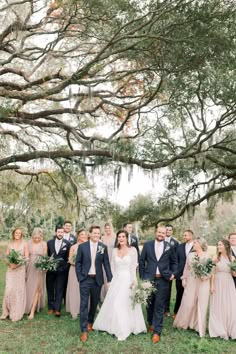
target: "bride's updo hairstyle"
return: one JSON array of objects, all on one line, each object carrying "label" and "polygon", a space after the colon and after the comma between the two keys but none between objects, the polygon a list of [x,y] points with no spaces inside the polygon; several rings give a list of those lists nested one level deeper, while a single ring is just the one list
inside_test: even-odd
[{"label": "bride's updo hairstyle", "polygon": [[125,230],[122,229],[118,231],[116,235],[116,239],[115,244],[118,249],[120,249],[120,245],[118,241],[118,236],[123,233],[124,234],[125,234],[127,242],[127,246],[129,247],[128,238],[128,232]]}]

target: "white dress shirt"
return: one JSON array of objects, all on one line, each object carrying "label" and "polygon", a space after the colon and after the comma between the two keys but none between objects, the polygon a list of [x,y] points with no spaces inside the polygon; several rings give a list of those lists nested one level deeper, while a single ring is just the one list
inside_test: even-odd
[{"label": "white dress shirt", "polygon": [[64,233],[63,238],[64,239],[68,241],[69,241],[70,235],[70,233]]},{"label": "white dress shirt", "polygon": [[59,253],[62,243],[63,239],[60,239],[60,240],[56,238],[55,241],[55,248],[57,255]]},{"label": "white dress shirt", "polygon": [[[163,253],[164,249],[164,242],[158,242],[156,239],[155,241],[155,254],[158,261],[159,261],[159,260]],[[160,272],[158,267],[157,265],[156,274],[160,274]]]},{"label": "white dress shirt", "polygon": [[185,253],[187,257],[189,253],[192,248],[193,244],[193,242],[189,242],[191,243],[186,243],[185,246]]},{"label": "white dress shirt", "polygon": [[96,273],[95,261],[96,257],[97,248],[98,244],[97,242],[95,243],[91,241],[90,240],[90,244],[91,260],[91,266],[88,274],[95,275]]}]

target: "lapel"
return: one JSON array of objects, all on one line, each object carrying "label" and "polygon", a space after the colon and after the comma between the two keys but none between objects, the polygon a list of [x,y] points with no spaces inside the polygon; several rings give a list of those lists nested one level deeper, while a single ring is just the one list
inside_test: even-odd
[{"label": "lapel", "polygon": [[152,248],[153,255],[157,262],[158,262],[156,255],[155,248],[155,241],[156,240],[152,241],[151,250]]},{"label": "lapel", "polygon": [[51,253],[55,255],[57,255],[55,247],[55,243],[56,239],[55,237],[53,240],[52,238],[51,247]]},{"label": "lapel", "polygon": [[163,252],[159,260],[160,262],[160,260],[163,256],[165,252],[169,249],[170,249],[171,246],[170,246],[168,242],[164,241],[163,240],[164,245],[163,243]]}]

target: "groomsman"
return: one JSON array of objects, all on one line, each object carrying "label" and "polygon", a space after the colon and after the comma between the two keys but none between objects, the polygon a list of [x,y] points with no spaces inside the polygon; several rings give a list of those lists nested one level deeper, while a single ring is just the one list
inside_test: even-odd
[{"label": "groomsman", "polygon": [[[230,233],[228,237],[228,239],[230,243],[233,257],[236,258],[236,233]],[[235,285],[236,288],[236,277],[233,277]]]},{"label": "groomsman", "polygon": [[72,245],[76,244],[77,242],[75,235],[73,235],[72,230],[72,222],[67,220],[64,223],[63,227],[64,231],[64,233],[63,238],[68,241]]},{"label": "groomsman", "polygon": [[169,287],[169,282],[173,280],[177,272],[177,262],[174,248],[169,245],[168,242],[164,241],[166,236],[166,229],[163,225],[156,228],[155,240],[149,241],[144,244],[139,263],[140,275],[141,279],[146,279],[154,282],[157,291],[152,295],[147,308],[147,318],[149,326],[148,332],[153,334],[151,342],[156,343],[160,341],[160,337],[163,325],[163,321],[165,302]]},{"label": "groomsman", "polygon": [[58,260],[58,266],[56,271],[48,271],[46,275],[46,283],[48,298],[48,314],[55,313],[55,316],[60,317],[61,313],[60,314],[64,290],[66,282],[67,274],[69,265],[68,260],[70,246],[69,242],[63,239],[64,230],[63,226],[57,225],[55,230],[56,234],[56,237],[52,239],[47,242],[48,256],[53,256],[53,258]]},{"label": "groomsman", "polygon": [[[103,269],[104,267],[108,283],[111,281],[112,277],[108,255],[107,246],[99,241],[101,234],[100,226],[91,226],[89,230],[90,236],[90,240],[79,246],[76,261],[76,273],[80,286],[80,322],[81,332],[80,340],[84,342],[87,341],[87,332],[91,332],[98,303],[99,303],[101,288],[104,282]],[[90,301],[90,307],[89,304],[89,299]]]},{"label": "groomsman", "polygon": [[176,299],[174,309],[174,313],[173,318],[175,318],[181,303],[184,290],[182,283],[181,276],[182,278],[184,267],[185,267],[186,259],[188,255],[192,250],[193,243],[193,239],[194,235],[192,230],[185,230],[183,234],[183,236],[184,242],[178,245],[176,254],[177,258],[178,266],[178,271],[176,275]]},{"label": "groomsman", "polygon": [[123,225],[123,229],[127,231],[128,233],[128,240],[129,246],[135,247],[137,251],[138,255],[138,259],[140,256],[140,255],[138,239],[133,233],[133,225],[130,223],[126,223],[124,224]]},{"label": "groomsman", "polygon": [[[177,240],[174,238],[173,237],[173,226],[169,224],[167,224],[166,226],[165,224],[166,230],[166,234],[165,241],[169,243],[170,246],[174,248],[175,253],[176,255],[177,248],[179,244]],[[170,281],[169,284],[169,288],[166,299],[165,304],[165,315],[166,317],[170,317],[170,304],[172,285],[172,281]]]}]

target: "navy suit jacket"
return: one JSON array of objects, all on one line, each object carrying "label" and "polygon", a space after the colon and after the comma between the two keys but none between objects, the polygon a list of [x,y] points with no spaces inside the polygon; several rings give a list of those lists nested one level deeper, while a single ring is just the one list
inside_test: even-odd
[{"label": "navy suit jacket", "polygon": [[147,242],[144,244],[139,263],[140,277],[143,279],[154,280],[155,278],[157,266],[161,275],[165,280],[169,281],[172,274],[177,275],[177,261],[175,253],[174,248],[169,245],[168,242],[164,241],[164,246],[163,253],[158,262],[155,252],[155,240]]},{"label": "navy suit jacket", "polygon": [[174,248],[174,249],[176,253],[179,243],[175,238],[171,237],[169,244],[170,246]]},{"label": "navy suit jacket", "polygon": [[55,246],[55,237],[47,242],[48,256],[53,256],[54,259],[60,259],[58,266],[56,271],[62,272],[64,271],[68,271],[69,266],[68,259],[69,255],[70,243],[66,240],[63,239],[62,242],[61,247],[58,254],[56,253]]},{"label": "navy suit jacket", "polygon": [[[108,283],[112,280],[112,275],[107,250],[107,246],[101,242],[98,242],[97,251],[95,260],[96,276],[96,282],[100,287],[104,283],[103,268],[104,267],[106,274]],[[75,266],[76,270],[76,274],[79,282],[81,282],[87,278],[91,265],[90,241],[87,241],[79,246],[78,249]]]},{"label": "navy suit jacket", "polygon": [[[232,254],[234,258],[236,258],[236,254],[234,252],[232,248],[231,251],[232,249]],[[236,277],[233,277],[234,283],[236,288]]]},{"label": "navy suit jacket", "polygon": [[[176,275],[176,279],[180,280],[180,279],[183,274],[184,269],[186,262],[186,256],[185,247],[186,243],[182,243],[178,245],[176,253],[178,266],[178,271]],[[192,250],[191,248],[190,253]]]}]

